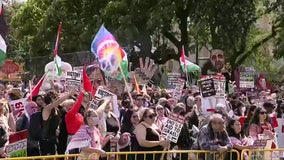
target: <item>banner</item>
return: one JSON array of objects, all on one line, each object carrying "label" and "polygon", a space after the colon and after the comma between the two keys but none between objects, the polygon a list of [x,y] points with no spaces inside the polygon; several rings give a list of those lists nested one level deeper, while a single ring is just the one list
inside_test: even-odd
[{"label": "banner", "polygon": [[22,130],[24,131],[17,132],[9,136],[9,143],[6,148],[6,151],[8,155],[10,158],[15,157],[27,157],[27,141],[28,131],[26,130]]},{"label": "banner", "polygon": [[177,143],[177,141],[179,137],[180,133],[184,123],[185,118],[182,116],[171,113],[170,113],[168,117],[167,121],[162,131],[162,135],[166,137],[166,139],[170,140],[172,142]]},{"label": "banner", "polygon": [[10,107],[12,110],[13,115],[15,119],[16,120],[24,114],[24,107],[27,102],[27,99],[26,98],[22,98],[22,99],[11,101],[9,103]]},{"label": "banner", "polygon": [[200,87],[202,95],[202,97],[209,97],[214,96],[216,95],[216,91],[214,86],[214,82],[212,78],[207,78],[209,79],[201,79],[200,82]]}]

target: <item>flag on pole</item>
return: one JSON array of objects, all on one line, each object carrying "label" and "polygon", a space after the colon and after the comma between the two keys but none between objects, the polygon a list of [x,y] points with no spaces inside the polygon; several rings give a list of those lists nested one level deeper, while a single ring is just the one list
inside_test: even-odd
[{"label": "flag on pole", "polygon": [[181,59],[181,65],[184,67],[182,68],[185,73],[186,71],[186,64],[185,55],[184,46],[182,46]]},{"label": "flag on pole", "polygon": [[101,27],[95,36],[91,45],[91,50],[93,54],[97,57],[100,63],[100,68],[105,72],[107,76],[115,77],[116,78],[118,68],[121,67],[123,73],[127,78],[128,68],[128,64],[127,55],[124,50],[120,47],[114,36],[102,25]]},{"label": "flag on pole", "polygon": [[62,28],[62,23],[60,22],[58,29],[57,35],[56,42],[54,50],[54,60],[56,67],[58,76],[60,76],[62,73],[62,63],[61,59],[58,55],[58,49],[60,37],[60,33]]},{"label": "flag on pole", "polygon": [[184,49],[184,47],[182,47],[182,54],[180,58],[180,62],[181,66],[183,72],[188,73],[186,72],[191,73],[196,77],[198,77],[201,73],[201,68],[197,65],[191,62],[185,58]]},{"label": "flag on pole", "polygon": [[93,87],[91,82],[86,72],[86,68],[84,65],[83,70],[83,83],[84,89],[86,92],[90,92],[90,93],[94,94]]},{"label": "flag on pole", "polygon": [[3,65],[4,62],[6,58],[6,54],[7,46],[5,42],[5,41],[1,35],[0,36],[0,66]]},{"label": "flag on pole", "polygon": [[41,78],[34,88],[33,88],[31,92],[30,91],[31,94],[28,98],[28,100],[32,100],[32,97],[38,95],[41,87],[48,72],[48,70]]}]

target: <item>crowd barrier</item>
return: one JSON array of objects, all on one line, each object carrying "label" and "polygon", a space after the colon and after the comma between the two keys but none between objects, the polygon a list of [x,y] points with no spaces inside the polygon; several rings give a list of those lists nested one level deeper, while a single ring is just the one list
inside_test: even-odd
[{"label": "crowd barrier", "polygon": [[[107,155],[106,160],[240,160],[240,153],[236,150],[232,150],[228,152],[224,153],[220,153],[211,151],[197,150],[183,150],[185,151],[177,150],[173,150],[169,151],[157,151],[129,152],[107,152]],[[90,154],[88,158],[89,159],[93,160],[95,155]]]},{"label": "crowd barrier", "polygon": [[242,150],[241,155],[241,160],[284,160],[284,148],[279,148],[277,149],[248,149]]},{"label": "crowd barrier", "polygon": [[[86,157],[84,155],[80,154],[69,154],[67,155],[56,155],[44,156],[40,156],[26,157],[22,157],[8,158],[2,159],[4,160],[8,160],[6,159],[11,160],[77,160],[79,158],[83,160],[86,160]],[[0,160],[2,160],[1,158]]]}]

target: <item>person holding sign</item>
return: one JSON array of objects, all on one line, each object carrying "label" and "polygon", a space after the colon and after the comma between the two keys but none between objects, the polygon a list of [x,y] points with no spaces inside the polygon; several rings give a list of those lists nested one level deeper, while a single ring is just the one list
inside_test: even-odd
[{"label": "person holding sign", "polygon": [[[160,129],[156,126],[155,121],[157,115],[156,114],[153,109],[146,108],[148,109],[145,109],[140,121],[141,121],[136,127],[134,131],[135,135],[136,138],[138,143],[134,144],[133,145],[133,151],[161,151],[165,148],[169,148],[168,147],[171,143],[167,140],[162,139],[161,136]],[[156,154],[155,156],[152,154],[146,154],[145,158],[144,155],[137,155],[137,159],[141,159],[152,160],[160,160],[161,154]],[[136,142],[131,142],[134,143]]]},{"label": "person holding sign", "polygon": [[250,124],[249,132],[249,136],[251,136],[256,142],[256,140],[265,139],[268,141],[272,141],[272,146],[270,146],[266,149],[276,148],[276,143],[274,142],[275,136],[274,130],[270,123],[268,114],[267,113],[265,109],[261,107],[257,108],[256,108],[255,112]]}]

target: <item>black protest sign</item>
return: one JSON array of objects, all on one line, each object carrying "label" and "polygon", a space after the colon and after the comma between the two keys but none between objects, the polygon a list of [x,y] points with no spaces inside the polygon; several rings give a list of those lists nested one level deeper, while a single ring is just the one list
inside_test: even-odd
[{"label": "black protest sign", "polygon": [[216,95],[216,91],[214,86],[214,82],[212,78],[207,78],[209,79],[204,79],[200,80],[200,86],[201,92],[203,97],[209,97],[214,96]]}]

